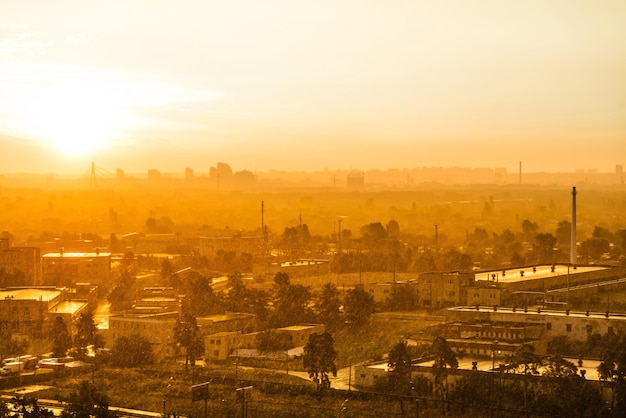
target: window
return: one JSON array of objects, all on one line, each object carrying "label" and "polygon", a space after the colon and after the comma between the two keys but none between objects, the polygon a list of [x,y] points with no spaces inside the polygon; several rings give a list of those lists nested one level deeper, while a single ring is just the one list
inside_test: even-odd
[{"label": "window", "polygon": [[221,340],[217,339],[219,340],[216,340],[216,345],[220,345],[221,344]]},{"label": "window", "polygon": [[217,357],[219,356],[219,350],[214,350],[214,356]]},{"label": "window", "polygon": [[572,325],[570,324],[566,324],[566,332],[571,332],[572,330]]},{"label": "window", "polygon": [[211,339],[210,342],[211,345],[214,345],[215,344],[215,340],[213,339]]},{"label": "window", "polygon": [[546,329],[548,330],[552,330],[552,325],[549,321],[547,324],[546,322]]},{"label": "window", "polygon": [[29,307],[24,307],[24,316],[30,316],[30,311]]},{"label": "window", "polygon": [[367,378],[366,377],[366,375],[364,374],[360,374],[360,377],[363,379]]},{"label": "window", "polygon": [[587,333],[590,334],[592,333],[592,325],[587,325],[586,328]]}]

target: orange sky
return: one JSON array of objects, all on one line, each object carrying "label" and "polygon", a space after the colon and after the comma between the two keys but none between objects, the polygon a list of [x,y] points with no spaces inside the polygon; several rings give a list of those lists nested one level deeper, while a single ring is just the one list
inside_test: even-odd
[{"label": "orange sky", "polygon": [[626,162],[626,4],[623,0],[571,1],[451,0],[437,1],[194,1],[145,0],[135,1],[56,1],[6,0],[0,7],[0,172],[85,172],[92,160],[105,169],[182,171],[186,165],[202,173],[218,161],[228,162],[235,170],[292,170],[398,168],[425,166],[505,167],[514,172],[521,159],[526,171],[569,171],[583,167],[609,171]]}]

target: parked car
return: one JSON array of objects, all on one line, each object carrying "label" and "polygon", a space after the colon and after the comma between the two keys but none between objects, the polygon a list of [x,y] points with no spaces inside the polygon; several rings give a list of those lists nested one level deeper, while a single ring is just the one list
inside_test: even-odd
[{"label": "parked car", "polygon": [[15,361],[13,362],[8,362],[4,365],[0,371],[0,374],[5,375],[16,374],[24,370],[24,363]]},{"label": "parked car", "polygon": [[64,357],[62,358],[47,358],[39,360],[38,365],[37,363],[37,368],[48,368],[52,369],[59,368],[64,368],[66,363],[73,361],[73,357]]}]

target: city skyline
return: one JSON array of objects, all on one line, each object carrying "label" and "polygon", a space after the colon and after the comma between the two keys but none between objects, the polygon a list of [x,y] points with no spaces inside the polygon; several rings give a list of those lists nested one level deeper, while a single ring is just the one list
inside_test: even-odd
[{"label": "city skyline", "polygon": [[140,173],[152,168],[180,172],[187,166],[203,172],[220,160],[227,162],[236,170],[269,170],[302,171],[431,167],[502,167],[514,173],[522,160],[525,172],[572,172],[580,168],[612,173],[626,154],[626,32],[626,4],[607,0],[598,3],[483,1],[473,2],[471,7],[459,0],[433,4],[424,1],[378,4],[371,2],[264,2],[238,1],[225,3],[157,1],[90,3],[67,0],[48,5],[27,1],[8,1],[0,21],[0,172],[85,172],[92,160],[101,166]]}]

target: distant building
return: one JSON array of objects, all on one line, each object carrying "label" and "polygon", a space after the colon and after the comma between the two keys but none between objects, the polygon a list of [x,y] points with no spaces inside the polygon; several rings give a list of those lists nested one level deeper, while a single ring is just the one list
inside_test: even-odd
[{"label": "distant building", "polygon": [[262,236],[247,236],[235,235],[233,236],[209,237],[200,237],[199,242],[199,250],[200,254],[209,257],[214,257],[219,251],[228,252],[234,252],[238,254],[245,253],[253,255],[262,255],[264,252],[264,240]]},{"label": "distant building", "polygon": [[442,307],[458,305],[464,303],[467,299],[468,288],[474,284],[474,272],[430,272],[419,274],[417,285],[420,305],[424,307],[437,309]]},{"label": "distant building", "polygon": [[347,190],[360,190],[364,188],[365,184],[364,180],[365,178],[364,173],[360,171],[353,171],[348,174],[346,180]]},{"label": "distant building", "polygon": [[160,181],[161,179],[161,173],[159,170],[155,169],[149,169],[147,173],[147,177],[149,181]]},{"label": "distant building", "polygon": [[89,282],[99,284],[104,282],[109,279],[111,268],[111,254],[108,252],[75,253],[61,251],[57,253],[50,253],[42,255],[42,282],[45,284],[59,286],[66,286],[81,282]]},{"label": "distant building", "polygon": [[42,271],[40,249],[36,247],[11,247],[7,246],[0,246],[0,268],[9,274],[13,274],[20,272],[24,274],[26,282],[31,285],[37,285],[41,284]]},{"label": "distant building", "polygon": [[[451,335],[450,330],[456,329],[456,339],[450,344],[459,347],[464,345],[463,340],[468,341],[481,342],[483,347],[483,354],[489,354],[488,346],[495,341],[518,344],[531,340],[539,353],[545,353],[547,349],[547,344],[552,338],[560,336],[567,337],[570,341],[585,342],[590,335],[595,334],[602,335],[626,331],[626,318],[623,314],[559,311],[538,308],[537,309],[469,307],[448,308],[447,314],[449,322],[447,335]],[[489,330],[489,333],[482,332],[474,335],[471,330],[476,329]]]}]

